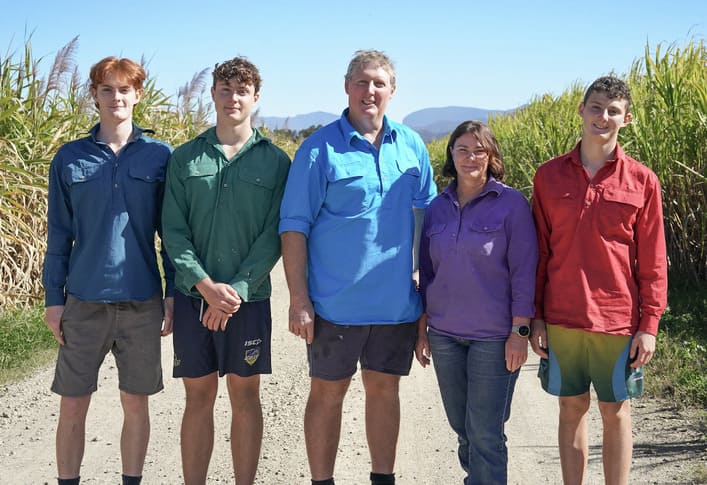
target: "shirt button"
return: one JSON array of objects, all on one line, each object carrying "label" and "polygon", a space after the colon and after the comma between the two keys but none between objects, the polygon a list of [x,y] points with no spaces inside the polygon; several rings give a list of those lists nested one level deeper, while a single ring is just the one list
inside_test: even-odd
[{"label": "shirt button", "polygon": [[226,183],[224,183],[223,186],[224,188],[228,188],[228,184]]},{"label": "shirt button", "polygon": [[118,188],[118,184],[117,183],[113,186],[116,188]]},{"label": "shirt button", "polygon": [[453,233],[451,234],[453,238],[454,237],[456,236],[456,233]]},{"label": "shirt button", "polygon": [[148,180],[151,180],[151,176],[147,175],[149,176],[146,176],[147,181]]},{"label": "shirt button", "polygon": [[256,182],[260,182],[262,180],[260,178],[256,178]]}]

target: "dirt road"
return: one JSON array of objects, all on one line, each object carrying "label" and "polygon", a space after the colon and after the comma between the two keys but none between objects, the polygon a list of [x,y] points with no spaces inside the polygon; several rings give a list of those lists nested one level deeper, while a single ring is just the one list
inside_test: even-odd
[{"label": "dirt road", "polygon": [[[303,341],[288,333],[286,320],[288,300],[282,269],[278,264],[273,273],[273,373],[262,380],[262,398],[265,421],[265,433],[257,483],[271,485],[309,484],[309,477],[302,428],[302,418],[308,391],[307,365]],[[0,389],[0,485],[55,483],[54,438],[59,398],[48,391],[54,368],[46,368],[25,381]],[[432,368],[423,369],[414,362],[413,371],[401,384],[402,426],[399,441],[396,475],[400,484],[461,484],[462,474],[456,458],[456,439],[447,425]],[[532,355],[523,369],[514,396],[512,416],[507,428],[509,455],[509,484],[560,484],[561,480],[556,442],[557,402],[540,389],[536,376],[538,359]],[[635,427],[635,451],[632,483],[690,483],[683,475],[698,460],[707,460],[704,435],[692,428],[683,416],[653,403],[638,401],[634,403]],[[86,451],[82,471],[82,483],[120,484],[119,432],[122,416],[119,404],[114,360],[110,355],[104,364],[100,377],[99,391],[94,395],[88,418]],[[181,484],[181,464],[179,452],[179,431],[183,402],[182,382],[171,378],[172,346],[169,338],[164,340],[165,390],[151,399],[152,433],[143,480],[147,484]],[[357,375],[347,396],[335,477],[339,485],[366,484],[370,469],[364,430],[363,396],[361,382]],[[229,421],[228,398],[222,381],[216,408],[216,441],[209,474],[209,483],[233,483],[228,439]],[[591,421],[589,484],[601,483],[600,427],[594,406]]]}]

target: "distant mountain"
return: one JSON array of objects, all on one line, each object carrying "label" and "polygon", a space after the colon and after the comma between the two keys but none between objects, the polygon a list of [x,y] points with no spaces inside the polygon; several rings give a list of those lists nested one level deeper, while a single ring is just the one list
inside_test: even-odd
[{"label": "distant mountain", "polygon": [[461,122],[467,120],[478,120],[486,123],[490,115],[500,114],[515,111],[491,110],[469,107],[448,106],[450,107],[428,108],[413,112],[403,119],[403,123],[417,131],[426,142],[446,136]]},{"label": "distant mountain", "polygon": [[[478,120],[486,122],[491,115],[508,113],[515,110],[491,110],[469,107],[450,106],[448,107],[428,108],[416,111],[403,118],[402,122],[419,133],[425,142],[444,137],[450,133],[460,122],[467,120]],[[294,131],[299,131],[317,125],[325,125],[339,118],[340,114],[319,111],[290,117],[270,117],[266,116],[258,117],[255,123],[258,127],[264,125],[269,129],[288,129]]]},{"label": "distant mountain", "polygon": [[279,129],[288,129],[294,131],[299,131],[317,125],[325,125],[334,120],[338,119],[340,115],[319,111],[290,117],[269,117],[265,116],[257,118],[256,126],[261,126],[264,124],[267,128],[272,130]]}]

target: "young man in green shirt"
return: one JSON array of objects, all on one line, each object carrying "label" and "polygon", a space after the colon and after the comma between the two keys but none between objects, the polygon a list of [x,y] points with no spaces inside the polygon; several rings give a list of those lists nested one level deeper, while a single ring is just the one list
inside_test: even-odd
[{"label": "young man in green shirt", "polygon": [[271,293],[269,273],[281,254],[278,233],[279,209],[290,164],[289,157],[251,125],[251,114],[258,100],[261,80],[257,67],[244,58],[238,57],[215,66],[211,91],[216,115],[216,125],[175,150],[169,162],[163,212],[164,242],[175,269],[174,376],[183,378],[186,394],[186,403],[181,430],[181,446],[185,485],[205,483],[214,440],[213,410],[220,376],[226,376],[232,410],[231,447],[236,485],[251,484],[255,478],[263,430],[263,421],[259,393],[259,375],[271,373],[270,356],[271,319],[269,298]]}]

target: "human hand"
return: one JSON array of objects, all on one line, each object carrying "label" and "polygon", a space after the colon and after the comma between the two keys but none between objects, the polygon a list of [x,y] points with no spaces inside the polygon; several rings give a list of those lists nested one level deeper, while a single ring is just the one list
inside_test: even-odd
[{"label": "human hand", "polygon": [[547,337],[547,331],[545,322],[541,319],[534,319],[531,323],[531,330],[529,340],[532,348],[535,353],[541,357],[546,359],[549,358],[547,350],[548,346]]},{"label": "human hand", "polygon": [[228,321],[233,314],[226,313],[212,306],[208,306],[204,312],[201,321],[202,325],[212,331],[216,331],[220,330],[225,331]]},{"label": "human hand", "polygon": [[430,359],[431,355],[428,335],[427,330],[427,317],[426,313],[423,313],[418,320],[417,333],[417,340],[415,348],[415,356],[417,360],[424,369],[431,361]]},{"label": "human hand", "polygon": [[311,344],[314,336],[314,323],[315,313],[310,299],[306,297],[298,299],[291,299],[289,310],[289,331],[295,335],[300,337],[305,340],[307,344]]},{"label": "human hand", "polygon": [[507,370],[510,372],[514,372],[522,366],[526,362],[528,353],[528,338],[518,335],[517,333],[511,332],[505,343],[505,358]]},{"label": "human hand", "polygon": [[65,345],[65,341],[63,337],[61,326],[61,319],[64,309],[64,305],[56,305],[52,306],[45,307],[45,315],[44,320],[46,325],[52,332],[56,341],[61,345]]},{"label": "human hand", "polygon": [[655,336],[644,331],[638,331],[633,337],[631,344],[629,356],[632,360],[630,366],[633,368],[638,368],[648,363],[652,359],[656,346],[656,338]]},{"label": "human hand", "polygon": [[174,307],[174,297],[168,297],[163,300],[163,304],[164,314],[163,323],[161,331],[161,336],[166,336],[172,333],[173,329]]},{"label": "human hand", "polygon": [[207,277],[197,282],[195,286],[209,306],[230,316],[238,310],[242,301],[237,291],[227,284],[214,282],[211,278]]}]

